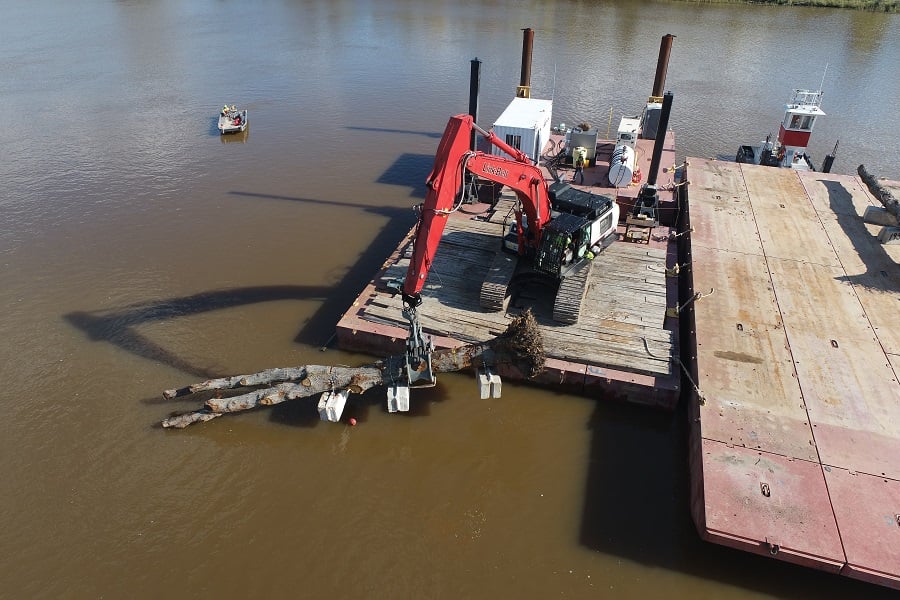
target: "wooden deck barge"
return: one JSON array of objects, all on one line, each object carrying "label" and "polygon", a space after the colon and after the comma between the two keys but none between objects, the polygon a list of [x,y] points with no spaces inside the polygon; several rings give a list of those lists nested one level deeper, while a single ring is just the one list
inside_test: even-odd
[{"label": "wooden deck barge", "polygon": [[[592,261],[584,307],[578,324],[562,325],[552,321],[552,295],[537,286],[522,291],[504,312],[488,312],[479,307],[479,289],[494,256],[501,252],[502,230],[514,203],[513,198],[502,195],[496,203],[464,205],[448,222],[425,287],[419,314],[424,332],[432,337],[436,347],[452,347],[489,339],[504,331],[511,317],[530,305],[542,328],[547,358],[546,369],[536,382],[579,393],[612,397],[673,409],[680,395],[678,320],[666,316],[666,309],[678,303],[677,277],[666,277],[678,262],[674,227],[678,206],[674,191],[674,133],[668,132],[660,164],[670,167],[659,174],[661,225],[645,232],[643,243],[616,241]],[[401,315],[401,298],[387,289],[387,281],[405,277],[412,236],[411,231],[338,323],[336,336],[340,348],[383,355],[402,351],[408,325]],[[639,184],[612,189],[607,182],[612,143],[600,143],[597,164],[585,169],[584,189],[616,197],[625,211],[637,195]],[[638,140],[637,166],[647,174],[654,140]],[[561,171],[563,179],[572,180],[571,169]],[[555,147],[561,138],[554,136],[547,146]],[[516,378],[521,374],[500,372],[501,376]],[[626,226],[620,226],[620,240],[625,238]]]},{"label": "wooden deck barge", "polygon": [[685,334],[688,354],[694,355],[690,409],[691,426],[692,513],[700,535],[709,541],[900,589],[900,306],[900,245],[881,245],[876,238],[879,228],[862,222],[865,206],[878,205],[857,177],[688,158],[690,247],[692,290],[704,294],[689,307],[696,330]]}]

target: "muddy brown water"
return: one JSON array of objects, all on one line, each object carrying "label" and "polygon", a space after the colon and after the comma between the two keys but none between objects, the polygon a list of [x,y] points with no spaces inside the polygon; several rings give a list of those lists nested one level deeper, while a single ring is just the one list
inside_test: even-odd
[{"label": "muddy brown water", "polygon": [[[883,101],[898,96],[899,17],[827,10],[659,3],[479,2],[472,4],[369,1],[237,3],[195,0],[40,2],[5,7],[0,30],[0,78],[5,117],[0,133],[0,301],[0,598],[312,597],[321,598],[643,598],[880,597],[885,590],[702,543],[690,523],[685,417],[506,383],[501,400],[479,401],[470,375],[443,375],[437,388],[416,393],[410,415],[388,415],[379,392],[354,401],[346,412],[361,423],[355,428],[318,422],[313,403],[302,401],[172,432],[158,429],[159,420],[196,403],[161,400],[161,390],[214,376],[303,363],[362,364],[373,357],[321,349],[339,317],[410,226],[445,119],[467,108],[469,59],[483,60],[481,122],[488,125],[504,109],[518,81],[522,27],[535,27],[534,96],[555,98],[554,121],[603,123],[636,113],[651,88],[660,36],[676,33],[668,77],[680,155],[724,156],[774,130],[791,87],[818,87],[825,68],[826,118],[812,135],[818,160],[841,138],[836,171],[852,174],[859,162],[896,178],[897,115]],[[216,112],[224,101],[250,109],[248,134],[222,139],[215,130]]]}]

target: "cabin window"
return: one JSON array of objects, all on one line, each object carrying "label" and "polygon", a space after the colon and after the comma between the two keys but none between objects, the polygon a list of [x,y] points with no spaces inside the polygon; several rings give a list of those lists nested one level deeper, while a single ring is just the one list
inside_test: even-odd
[{"label": "cabin window", "polygon": [[794,130],[802,130],[806,131],[811,130],[814,120],[814,116],[810,115],[806,115],[792,114],[794,115],[789,115],[785,122],[785,127]]},{"label": "cabin window", "polygon": [[506,134],[505,139],[506,143],[516,149],[521,150],[521,135]]}]

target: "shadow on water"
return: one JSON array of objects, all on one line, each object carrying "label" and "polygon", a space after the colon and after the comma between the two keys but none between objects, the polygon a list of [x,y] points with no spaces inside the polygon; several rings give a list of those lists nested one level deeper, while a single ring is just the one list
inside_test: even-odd
[{"label": "shadow on water", "polygon": [[400,155],[394,163],[377,179],[377,183],[412,187],[410,196],[424,199],[428,190],[425,183],[434,163],[434,155],[405,153]]},{"label": "shadow on water", "polygon": [[[443,132],[406,130],[399,129],[371,127],[353,126],[347,126],[348,131],[349,130],[370,132],[379,133],[390,133],[423,136],[434,139],[441,139],[443,135]],[[429,162],[433,162],[434,158],[432,155]]]},{"label": "shadow on water", "polygon": [[325,345],[334,333],[335,326],[344,312],[352,303],[357,295],[380,269],[384,261],[394,250],[398,243],[414,224],[416,214],[408,207],[374,206],[351,202],[329,201],[296,197],[248,192],[233,191],[229,194],[240,196],[339,206],[358,209],[384,217],[388,220],[388,225],[381,229],[375,238],[345,273],[341,280],[329,288],[328,302],[323,302],[295,337],[297,343],[320,346]]},{"label": "shadow on water", "polygon": [[139,357],[162,363],[196,377],[206,379],[226,375],[187,360],[143,336],[137,329],[140,325],[244,305],[283,300],[322,300],[318,309],[295,336],[295,342],[315,346],[325,345],[330,341],[339,318],[394,249],[398,242],[413,225],[415,218],[413,211],[408,208],[377,206],[257,193],[232,191],[233,195],[248,197],[343,206],[368,211],[387,218],[388,223],[338,282],[329,286],[289,285],[260,286],[209,291],[182,297],[134,304],[118,309],[92,312],[78,311],[64,315],[64,319],[78,329],[86,333],[91,340],[108,342]]},{"label": "shadow on water", "polygon": [[897,264],[880,243],[869,232],[861,218],[857,213],[850,193],[840,181],[822,181],[829,195],[829,205],[836,217],[839,224],[850,240],[859,258],[866,265],[866,272],[858,275],[847,275],[836,278],[840,281],[847,282],[855,286],[861,286],[884,292],[900,293],[900,281]]},{"label": "shadow on water", "polygon": [[189,362],[146,338],[137,331],[137,327],[144,324],[245,305],[289,299],[303,300],[331,298],[333,288],[328,286],[303,286],[281,285],[228,289],[205,292],[183,297],[130,305],[117,310],[97,312],[77,311],[64,315],[65,320],[78,329],[86,333],[91,341],[105,341],[140,357],[165,364],[195,376],[206,378],[222,376],[209,369]]},{"label": "shadow on water", "polygon": [[690,511],[690,480],[688,450],[688,417],[684,402],[672,413],[649,407],[599,401],[588,425],[592,432],[580,540],[587,548],[649,566],[663,568],[781,598],[887,598],[896,592],[866,583],[703,541],[694,526]]}]

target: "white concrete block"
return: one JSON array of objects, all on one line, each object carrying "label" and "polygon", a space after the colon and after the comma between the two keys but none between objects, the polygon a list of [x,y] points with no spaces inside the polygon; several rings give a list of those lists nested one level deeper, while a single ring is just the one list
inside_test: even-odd
[{"label": "white concrete block", "polygon": [[501,379],[499,375],[493,374],[489,371],[485,371],[477,370],[476,374],[479,387],[480,397],[481,399],[494,398],[501,398]]},{"label": "white concrete block", "polygon": [[320,419],[324,421],[328,420],[327,413],[327,400],[327,392],[321,395],[318,402],[317,408]]},{"label": "white concrete block", "polygon": [[480,399],[486,399],[490,397],[490,377],[488,374],[484,373],[479,370],[477,373],[477,378],[479,389]]},{"label": "white concrete block", "polygon": [[339,422],[349,396],[349,391],[345,390],[337,390],[339,391],[327,392],[322,396],[327,397],[326,404],[326,412],[327,420],[331,422]]},{"label": "white concrete block", "polygon": [[399,412],[407,412],[409,409],[409,386],[395,385],[387,387],[387,408],[390,413]]},{"label": "white concrete block", "polygon": [[491,377],[491,398],[501,398],[501,379],[499,375],[493,374]]}]

